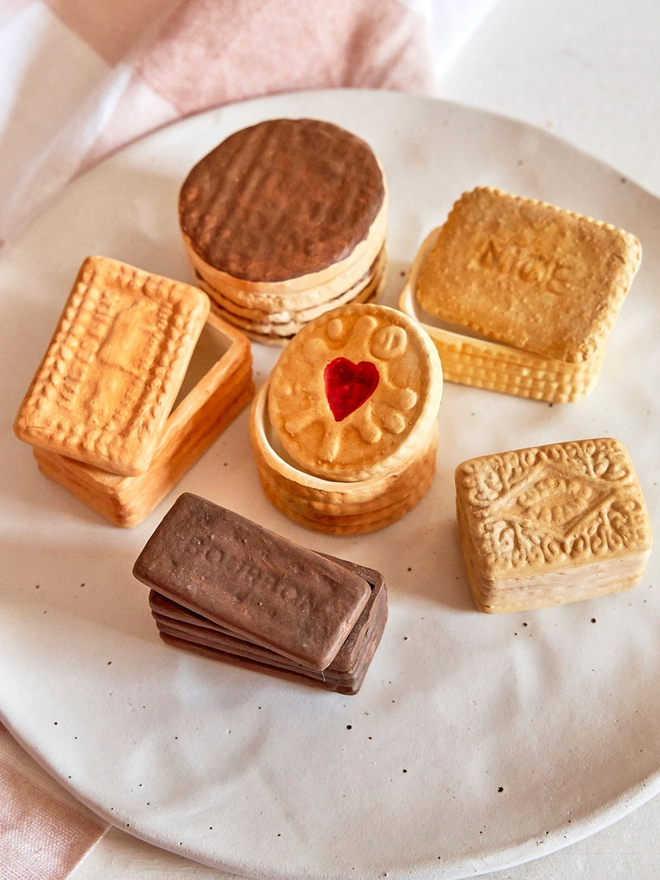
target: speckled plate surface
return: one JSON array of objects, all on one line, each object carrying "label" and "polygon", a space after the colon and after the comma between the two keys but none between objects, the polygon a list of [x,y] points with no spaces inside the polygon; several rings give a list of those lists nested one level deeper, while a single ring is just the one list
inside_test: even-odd
[{"label": "speckled plate surface", "polygon": [[[386,93],[328,92],[264,99],[200,116],[163,131],[118,154],[70,186],[0,259],[3,494],[0,509],[3,562],[0,622],[0,717],[38,760],[99,814],[140,837],[204,863],[255,878],[466,877],[508,866],[564,846],[612,822],[660,790],[660,555],[654,552],[642,584],[626,593],[555,609],[491,617],[474,610],[462,563],[454,511],[453,470],[463,459],[511,448],[598,436],[617,436],[631,451],[657,533],[660,502],[657,459],[660,306],[658,302],[660,203],[620,175],[538,129],[438,101]],[[51,334],[77,268],[87,254],[101,253],[166,276],[190,279],[176,223],[177,190],[190,167],[226,135],[244,125],[277,115],[313,116],[339,123],[369,141],[383,162],[390,191],[390,273],[383,301],[394,306],[417,248],[463,190],[488,184],[604,219],[638,234],[645,250],[642,267],[614,330],[596,391],[579,403],[551,406],[447,383],[438,419],[441,436],[436,481],[417,509],[384,531],[348,538],[329,537],[300,528],[271,508],[258,485],[245,412],[181,482],[181,488],[204,495],[307,546],[379,569],[389,585],[390,619],[362,690],[355,698],[328,694],[179,653],[160,644],[149,611],[146,589],[131,578],[132,563],[168,504],[131,532],[115,529],[38,473],[29,449],[13,437],[10,424]],[[279,352],[254,345],[256,379],[263,381]]]}]

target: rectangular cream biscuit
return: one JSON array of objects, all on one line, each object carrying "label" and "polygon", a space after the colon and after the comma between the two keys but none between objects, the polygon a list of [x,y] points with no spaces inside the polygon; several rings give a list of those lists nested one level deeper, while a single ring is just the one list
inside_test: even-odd
[{"label": "rectangular cream biscuit", "polygon": [[150,513],[250,401],[254,395],[251,348],[245,335],[211,312],[197,344],[173,409],[168,418],[157,448],[147,471],[137,476],[124,476],[112,474],[93,466],[35,446],[33,452],[40,471],[47,477],[58,483],[114,525],[129,528],[136,526]]},{"label": "rectangular cream biscuit", "polygon": [[616,592],[636,585],[644,572],[652,544],[651,523],[629,453],[620,441],[609,438],[555,444],[480,457],[460,464],[455,473],[457,515],[469,584],[478,609],[489,613],[545,607]]}]

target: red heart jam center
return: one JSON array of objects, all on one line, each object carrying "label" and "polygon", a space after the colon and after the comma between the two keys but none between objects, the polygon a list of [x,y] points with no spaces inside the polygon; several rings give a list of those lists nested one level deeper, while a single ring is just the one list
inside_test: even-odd
[{"label": "red heart jam center", "polygon": [[325,366],[324,377],[326,396],[335,421],[340,422],[364,404],[375,391],[379,382],[379,375],[377,367],[372,362],[364,361],[356,364],[344,357],[337,357]]}]

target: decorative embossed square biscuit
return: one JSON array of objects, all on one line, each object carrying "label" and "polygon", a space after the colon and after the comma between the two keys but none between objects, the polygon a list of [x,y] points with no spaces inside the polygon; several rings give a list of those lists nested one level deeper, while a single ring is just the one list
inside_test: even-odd
[{"label": "decorative embossed square biscuit", "polygon": [[110,473],[131,477],[147,471],[210,308],[208,297],[198,289],[104,257],[92,256],[84,261],[48,349],[19,410],[14,427],[17,436],[28,443],[95,466]]},{"label": "decorative embossed square biscuit", "polygon": [[171,600],[208,619],[234,634],[317,671],[329,666],[356,623],[371,594],[371,588],[363,577],[201,497],[186,493],[180,496],[147,543],[136,562],[133,571],[136,578]]},{"label": "decorative embossed square biscuit", "polygon": [[575,364],[592,358],[602,349],[641,261],[641,245],[633,235],[608,224],[539,201],[510,195],[494,188],[479,187],[463,195],[453,207],[420,274],[417,287],[417,301],[426,312],[522,350]]},{"label": "decorative embossed square biscuit", "polygon": [[461,463],[455,473],[458,520],[467,573],[474,600],[480,610],[490,613],[538,608],[590,598],[627,589],[637,584],[643,574],[652,545],[651,526],[643,495],[629,454],[620,441],[608,438],[561,443],[477,458]]}]

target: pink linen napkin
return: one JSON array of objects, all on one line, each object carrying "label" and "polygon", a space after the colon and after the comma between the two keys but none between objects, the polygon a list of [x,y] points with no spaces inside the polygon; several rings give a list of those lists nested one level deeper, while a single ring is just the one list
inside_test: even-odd
[{"label": "pink linen napkin", "polygon": [[430,90],[433,81],[428,21],[400,0],[133,0],[105,0],[101,3],[84,0],[10,0],[0,18],[0,244],[14,236],[51,195],[76,174],[119,147],[153,129],[204,109],[257,96],[311,88],[368,87],[415,91]]},{"label": "pink linen napkin", "polygon": [[4,726],[0,725],[0,853],[0,876],[5,880],[26,880],[31,877],[40,880],[58,880],[68,875],[83,857],[98,841],[109,826],[79,803],[41,769],[14,740]]}]

